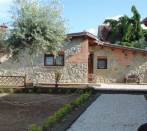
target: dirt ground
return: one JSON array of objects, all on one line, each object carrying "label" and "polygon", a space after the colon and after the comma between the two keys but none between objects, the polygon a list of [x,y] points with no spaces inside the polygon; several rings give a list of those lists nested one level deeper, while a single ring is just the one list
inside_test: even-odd
[{"label": "dirt ground", "polygon": [[69,103],[79,96],[77,95],[59,95],[39,94],[10,94],[12,95],[6,94],[0,94],[0,131],[27,131],[27,130],[33,123],[41,125],[47,118],[47,117],[51,115],[66,103]]}]

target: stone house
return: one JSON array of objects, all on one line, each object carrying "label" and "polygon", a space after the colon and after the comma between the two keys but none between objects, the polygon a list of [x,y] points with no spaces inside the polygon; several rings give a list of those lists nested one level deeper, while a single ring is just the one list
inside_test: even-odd
[{"label": "stone house", "polygon": [[87,32],[80,32],[78,33],[67,34],[68,40],[69,41],[65,42],[63,50],[57,56],[48,53],[40,55],[35,60],[34,58],[33,73],[29,64],[29,58],[27,55],[27,53],[20,56],[20,60],[18,62],[14,62],[10,59],[0,64],[0,75],[25,75],[26,73],[27,78],[27,82],[32,82],[35,84],[55,84],[55,73],[57,70],[61,72],[62,76],[61,77],[60,83],[73,84],[101,83],[120,83],[124,82],[125,76],[130,73],[135,73],[143,75],[143,82],[147,84],[147,51],[142,49],[130,48],[112,44],[98,40],[97,37]]}]

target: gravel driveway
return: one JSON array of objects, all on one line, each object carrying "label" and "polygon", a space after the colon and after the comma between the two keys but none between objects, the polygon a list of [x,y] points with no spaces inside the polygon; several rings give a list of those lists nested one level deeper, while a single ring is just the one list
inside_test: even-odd
[{"label": "gravel driveway", "polygon": [[115,94],[106,94],[102,95],[87,109],[71,127],[68,131],[137,131],[137,128],[144,123],[147,123],[147,102],[144,97],[143,95],[133,95]]}]

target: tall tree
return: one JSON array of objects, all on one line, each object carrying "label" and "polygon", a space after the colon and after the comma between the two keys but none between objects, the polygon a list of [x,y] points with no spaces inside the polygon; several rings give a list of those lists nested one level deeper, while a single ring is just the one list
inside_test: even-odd
[{"label": "tall tree", "polygon": [[109,34],[108,40],[113,43],[117,42],[118,41],[122,41],[124,40],[126,36],[126,32],[128,31],[128,27],[129,27],[130,20],[128,16],[125,15],[121,17],[117,20],[108,19],[103,22],[105,23],[109,23],[111,28],[111,32]]},{"label": "tall tree", "polygon": [[12,10],[13,18],[14,22],[13,23],[13,27],[10,31],[9,44],[13,51],[13,56],[17,56],[22,52],[28,49],[30,56],[35,55],[37,55],[42,52],[48,52],[55,51],[59,50],[62,45],[63,42],[65,37],[65,29],[64,20],[61,14],[61,6],[57,0],[55,1],[51,1],[50,4],[43,5],[36,0],[16,0],[14,4],[15,10]]},{"label": "tall tree", "polygon": [[127,32],[126,33],[126,37],[125,35],[124,41],[129,42],[138,40],[142,38],[143,36],[142,27],[141,29],[140,19],[141,19],[140,15],[135,6],[132,6],[131,10],[133,14],[133,15],[130,19],[130,20]]},{"label": "tall tree", "polygon": [[[140,48],[144,48],[144,46],[139,42],[145,40],[144,37],[145,36],[146,36],[145,30],[143,33],[143,29],[141,27],[140,19],[141,19],[140,15],[135,6],[132,6],[131,10],[133,15],[130,19],[129,17],[125,15],[121,17],[117,20],[113,20],[109,19],[110,20],[105,20],[104,23],[109,23],[111,28],[111,30],[108,37],[108,41],[113,42],[111,43],[116,43],[127,46]],[[142,42],[145,43],[145,42],[146,41]]]},{"label": "tall tree", "polygon": [[15,10],[12,10],[13,17],[14,21],[12,27],[13,27],[10,31],[10,36],[8,40],[9,42],[9,47],[11,48],[13,56],[12,58],[17,58],[16,60],[20,60],[18,58],[21,58],[17,56],[22,56],[23,53],[28,55],[30,60],[26,59],[28,63],[32,68],[32,72],[30,72],[30,74],[32,78],[32,80],[38,80],[36,79],[35,70],[35,64],[34,62],[38,55],[44,53],[58,52],[62,46],[64,42],[65,36],[65,27],[64,20],[61,13],[61,8],[62,10],[60,3],[56,0],[51,1],[50,3],[45,5],[41,3],[40,3],[36,0],[16,0],[14,4]]}]

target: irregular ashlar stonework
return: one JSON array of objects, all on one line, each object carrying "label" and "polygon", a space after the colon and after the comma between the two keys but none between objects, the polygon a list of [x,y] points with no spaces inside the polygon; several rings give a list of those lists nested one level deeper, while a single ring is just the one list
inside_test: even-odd
[{"label": "irregular ashlar stonework", "polygon": [[147,62],[144,63],[138,67],[137,67],[133,70],[132,70],[127,74],[130,75],[135,75],[139,76],[141,82],[145,81],[143,80],[147,78]]},{"label": "irregular ashlar stonework", "polygon": [[27,77],[27,82],[30,82],[36,84],[42,83],[51,84],[55,83],[55,73],[58,69],[62,74],[60,82],[61,83],[87,83],[88,71],[88,40],[84,39],[78,39],[77,37],[77,39],[67,42],[66,42],[64,46],[65,64],[64,66],[44,66],[44,54],[42,54],[35,58],[33,63],[35,64],[32,67],[30,61],[30,57],[25,53],[21,54],[18,61],[14,61],[13,59],[9,59],[9,60],[1,64],[0,65],[0,75],[3,76],[22,76],[26,75]]},{"label": "irregular ashlar stonework", "polygon": [[[97,46],[98,47],[91,47],[89,51],[94,53],[94,82],[99,83],[111,83],[120,82],[124,82],[124,77],[129,73],[134,71],[137,72],[142,73],[144,76],[143,82],[147,82],[147,70],[146,72],[147,55],[142,54],[144,53],[136,52],[135,54],[131,51],[124,51],[120,49],[112,49],[108,47],[106,47],[102,48]],[[97,57],[107,57],[108,68],[106,69],[97,69]]]},{"label": "irregular ashlar stonework", "polygon": [[[60,83],[86,83],[87,81],[87,72],[88,68],[87,64],[69,64],[65,65],[62,69],[62,67],[59,67],[58,69],[61,73],[62,74],[61,77]],[[37,71],[36,72],[36,82],[34,83],[55,83],[55,71],[58,70],[54,67],[43,69],[44,71],[39,70]]]}]

